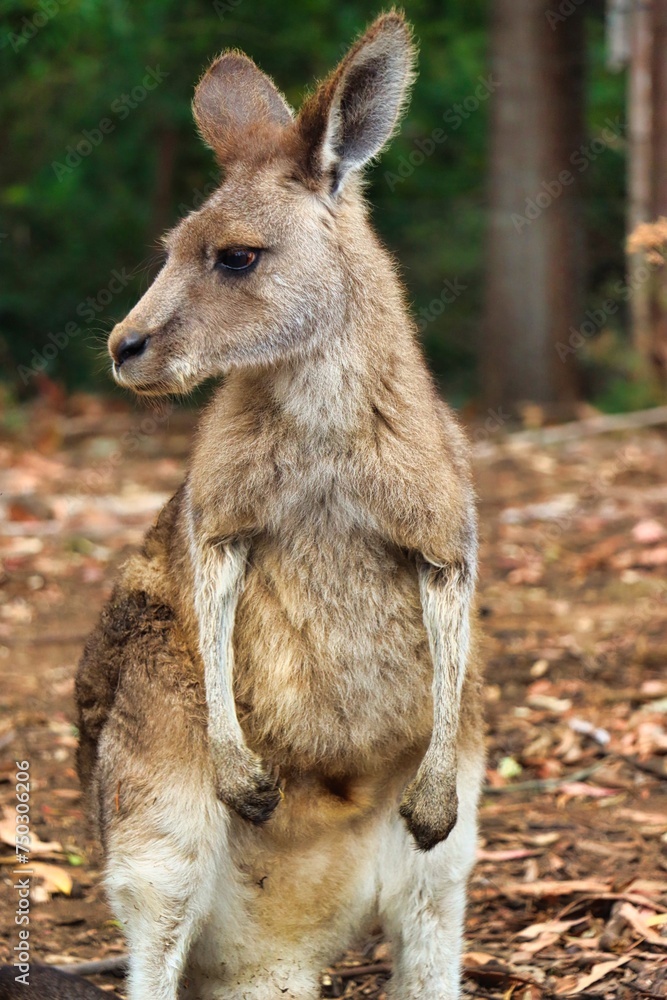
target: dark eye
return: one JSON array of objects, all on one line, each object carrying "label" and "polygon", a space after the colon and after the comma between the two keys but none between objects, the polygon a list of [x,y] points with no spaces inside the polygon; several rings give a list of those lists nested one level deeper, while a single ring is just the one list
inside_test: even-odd
[{"label": "dark eye", "polygon": [[257,260],[260,251],[246,248],[230,248],[219,250],[217,253],[215,268],[237,271],[245,270],[252,266]]}]

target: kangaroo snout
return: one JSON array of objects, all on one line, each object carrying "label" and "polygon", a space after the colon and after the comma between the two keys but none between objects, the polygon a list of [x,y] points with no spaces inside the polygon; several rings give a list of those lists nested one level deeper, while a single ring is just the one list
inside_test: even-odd
[{"label": "kangaroo snout", "polygon": [[157,384],[160,380],[153,351],[149,350],[151,341],[156,331],[144,329],[141,324],[127,318],[114,327],[109,337],[107,346],[112,362],[113,377],[117,383],[139,394],[155,394]]},{"label": "kangaroo snout", "polygon": [[183,278],[178,268],[170,268],[167,264],[143,296],[123,319],[115,325],[108,338],[107,347],[112,363],[113,377],[118,384],[140,395],[162,395],[172,392],[185,392],[189,387],[184,382],[184,371],[188,369],[188,359],[182,359],[183,343],[180,337],[182,330]]},{"label": "kangaroo snout", "polygon": [[114,329],[109,344],[109,350],[115,366],[119,368],[127,361],[143,354],[148,344],[149,334],[137,329],[131,329],[126,332],[119,330],[119,339]]}]

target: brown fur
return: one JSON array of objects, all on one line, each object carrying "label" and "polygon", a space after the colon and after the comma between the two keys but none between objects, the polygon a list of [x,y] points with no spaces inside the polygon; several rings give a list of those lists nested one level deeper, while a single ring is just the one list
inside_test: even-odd
[{"label": "brown fur", "polygon": [[[129,561],[84,655],[77,680],[81,735],[79,768],[107,845],[121,834],[137,845],[159,842],[168,811],[160,789],[196,782],[189,794],[213,826],[215,795],[231,807],[229,857],[257,896],[256,914],[270,938],[300,940],[314,927],[333,926],[344,905],[343,885],[353,878],[379,817],[401,813],[424,851],[448,837],[457,820],[457,773],[461,765],[478,774],[482,741],[476,652],[467,653],[476,547],[476,519],[467,443],[451,411],[441,402],[428,373],[392,262],[369,226],[357,169],[380,149],[395,126],[412,74],[413,49],[404,20],[394,12],[379,19],[294,118],[276,88],[247,58],[237,53],[220,56],[199,84],[193,105],[200,129],[226,170],[219,192],[168,235],[169,259],[153,286],[109,339],[117,381],[143,394],[186,390],[210,375],[226,375],[199,427],[186,482],[148,535],[143,552]],[[219,271],[219,250],[239,247],[262,250],[257,265],[242,275]],[[123,349],[131,330],[147,337],[143,352],[123,361]],[[165,949],[189,913],[174,902]],[[227,614],[234,614],[233,638],[226,653],[217,637]],[[329,859],[317,879],[303,877],[305,858]],[[226,707],[217,681],[232,672],[234,705]],[[240,559],[244,570],[236,582],[224,582]]]},{"label": "brown fur", "polygon": [[[270,577],[250,567],[235,636],[237,673],[235,686],[239,716],[248,744],[271,766],[279,766],[286,790],[290,791],[272,822],[272,836],[293,844],[299,828],[310,837],[314,829],[374,810],[394,785],[400,788],[423,755],[431,730],[428,652],[407,557],[398,551],[397,562],[405,574],[409,602],[415,610],[414,623],[417,659],[423,676],[416,684],[414,676],[386,684],[381,672],[389,666],[397,641],[404,645],[401,623],[388,614],[383,633],[375,640],[386,649],[386,660],[379,659],[377,675],[356,677],[336,670],[345,664],[308,663],[309,649],[302,637],[309,627],[300,622],[296,629],[271,588]],[[202,672],[191,624],[178,615],[180,566],[173,563],[181,495],[180,491],[167,505],[145,539],[143,549],[126,563],[114,591],[85,647],[75,681],[80,737],[76,763],[83,789],[89,794],[89,812],[100,823],[102,840],[109,811],[116,813],[127,792],[112,782],[106,800],[98,798],[98,740],[111,717],[124,746],[145,754],[147,767],[161,756],[166,767],[177,766],[193,751],[184,734],[197,734],[199,766],[206,770],[206,706]],[[277,704],[282,678],[272,678],[262,669],[281,636],[306,647],[300,667],[308,669],[307,682],[294,694],[306,704],[290,718],[281,718]],[[481,733],[479,710],[480,670],[473,654],[464,689],[459,737],[465,756],[468,741],[476,749]],[[360,608],[352,606],[343,621],[324,626],[325,616],[316,625],[331,642],[331,628],[348,629],[350,621],[358,620]],[[177,739],[172,728],[176,713],[186,725]],[[156,711],[157,694],[166,699],[165,712]],[[328,596],[325,592],[312,613],[326,608]],[[299,592],[295,604],[305,614]],[[359,555],[353,549],[350,570]]]}]

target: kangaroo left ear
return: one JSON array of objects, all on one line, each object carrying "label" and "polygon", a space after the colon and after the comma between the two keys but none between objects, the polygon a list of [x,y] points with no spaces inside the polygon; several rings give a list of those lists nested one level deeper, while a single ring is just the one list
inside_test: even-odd
[{"label": "kangaroo left ear", "polygon": [[305,148],[305,170],[310,179],[328,186],[330,193],[335,193],[344,183],[348,174],[361,168],[380,151],[392,135],[408,97],[409,88],[413,80],[416,51],[408,24],[399,12],[393,11],[378,18],[352,48],[338,67],[302,108],[297,123]]}]

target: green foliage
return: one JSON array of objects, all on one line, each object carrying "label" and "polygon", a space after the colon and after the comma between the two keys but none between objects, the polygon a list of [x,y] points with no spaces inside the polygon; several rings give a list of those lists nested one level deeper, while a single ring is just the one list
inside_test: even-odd
[{"label": "green foliage", "polygon": [[617,330],[606,328],[589,344],[581,359],[588,395],[596,407],[604,412],[613,413],[628,412],[664,404],[664,388],[657,379],[655,373],[621,335]]},{"label": "green foliage", "polygon": [[[625,74],[611,73],[606,67],[606,55],[602,21],[590,19],[589,24],[587,133],[589,137],[600,136],[606,122],[619,123],[618,139],[609,145],[591,164],[583,178],[583,187],[586,241],[586,261],[588,273],[588,307],[599,308],[608,298],[619,299],[615,289],[625,281],[625,258],[623,250],[625,228],[626,198],[625,186],[627,141],[627,119],[624,103]],[[617,320],[624,326],[628,317],[622,311]]]},{"label": "green foliage", "polygon": [[[102,350],[106,332],[146,287],[154,266],[159,235],[193,204],[215,175],[215,164],[195,134],[189,107],[193,85],[211,57],[224,47],[237,46],[248,52],[277,81],[292,104],[299,106],[306,86],[333,67],[353,37],[383,6],[376,0],[294,0],[289,5],[260,0],[5,0],[0,37],[5,149],[0,176],[0,264],[5,281],[0,298],[0,365],[7,378],[25,392],[35,385],[25,366],[40,366],[65,383],[109,387]],[[483,294],[485,198],[485,156],[490,100],[484,94],[489,37],[487,0],[413,0],[408,11],[421,46],[420,74],[404,128],[372,174],[369,192],[380,233],[399,259],[414,307],[422,315],[423,337],[436,371],[457,399],[474,389],[475,356]],[[622,269],[623,149],[607,151],[591,166],[586,179],[591,256],[588,282],[593,300],[609,277]],[[591,38],[590,127],[621,110],[623,81],[602,69],[600,26],[595,23]],[[144,85],[148,70],[167,75],[151,90]],[[91,145],[87,156],[66,155],[82,141]],[[133,274],[131,280],[113,282],[113,272]]]}]

